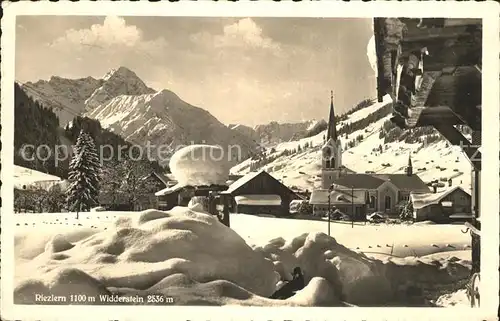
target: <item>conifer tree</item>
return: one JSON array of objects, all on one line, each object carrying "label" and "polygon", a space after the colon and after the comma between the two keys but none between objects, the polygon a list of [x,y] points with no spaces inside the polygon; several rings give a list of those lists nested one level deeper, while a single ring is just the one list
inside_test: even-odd
[{"label": "conifer tree", "polygon": [[82,130],[78,137],[73,157],[70,163],[70,168],[69,179],[71,184],[67,192],[67,202],[69,210],[84,211],[88,211],[98,203],[99,185],[101,166],[95,145],[91,136]]}]

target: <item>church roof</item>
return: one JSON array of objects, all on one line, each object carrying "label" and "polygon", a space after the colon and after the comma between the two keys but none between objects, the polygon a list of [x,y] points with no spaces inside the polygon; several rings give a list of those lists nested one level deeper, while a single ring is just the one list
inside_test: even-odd
[{"label": "church roof", "polygon": [[365,189],[376,189],[385,182],[383,179],[378,178],[373,175],[369,174],[349,174],[347,175],[343,175],[333,181],[334,184],[350,188],[351,187]]},{"label": "church roof", "polygon": [[399,189],[403,191],[413,191],[417,192],[424,191],[430,191],[428,186],[416,175],[409,176],[405,174],[349,174],[347,175],[343,175],[333,181],[334,184],[350,188],[352,187],[360,189],[376,189],[385,182],[388,181],[395,185]]},{"label": "church roof", "polygon": [[385,181],[389,181],[393,184],[399,189],[405,191],[426,191],[426,192],[430,191],[429,187],[422,180],[418,175],[413,175],[409,176],[405,174],[374,174],[374,176],[384,180]]}]

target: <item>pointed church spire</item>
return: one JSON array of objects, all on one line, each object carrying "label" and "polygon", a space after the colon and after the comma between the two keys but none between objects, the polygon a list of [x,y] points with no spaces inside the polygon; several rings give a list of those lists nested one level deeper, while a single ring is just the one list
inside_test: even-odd
[{"label": "pointed church spire", "polygon": [[407,169],[406,171],[408,176],[412,176],[413,172],[412,173],[412,168],[411,153],[409,154],[408,163]]},{"label": "pointed church spire", "polygon": [[335,141],[337,140],[336,121],[334,110],[333,99],[333,91],[331,91],[331,100],[329,117],[327,133],[327,138],[326,136],[327,141],[331,139]]}]

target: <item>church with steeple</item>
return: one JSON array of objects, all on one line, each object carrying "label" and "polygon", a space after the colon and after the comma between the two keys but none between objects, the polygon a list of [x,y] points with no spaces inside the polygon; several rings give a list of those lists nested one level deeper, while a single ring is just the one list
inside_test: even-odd
[{"label": "church with steeple", "polygon": [[333,91],[331,91],[331,96],[329,116],[327,131],[325,139],[326,142],[322,148],[322,159],[321,174],[322,188],[327,189],[331,186],[335,179],[338,179],[345,170],[342,166],[342,145],[337,133],[337,127],[333,101]]},{"label": "church with steeple", "polygon": [[375,212],[397,213],[400,206],[408,201],[411,193],[430,193],[430,188],[414,173],[410,154],[408,160],[408,164],[404,173],[392,174],[378,174],[357,173],[345,167],[342,163],[342,144],[338,133],[332,91],[330,97],[330,106],[327,130],[325,137],[325,143],[321,150],[321,188],[313,191],[310,200],[315,215],[322,215],[330,211],[332,207],[341,212],[349,215],[353,213],[356,218],[363,218],[368,214]]}]

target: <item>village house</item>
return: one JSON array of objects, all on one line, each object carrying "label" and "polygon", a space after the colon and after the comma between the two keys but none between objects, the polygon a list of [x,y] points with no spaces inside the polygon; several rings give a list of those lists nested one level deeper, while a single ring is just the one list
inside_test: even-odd
[{"label": "village house", "polygon": [[221,184],[199,185],[195,186],[187,185],[179,185],[172,174],[166,175],[168,181],[165,188],[155,193],[158,201],[158,208],[161,210],[169,210],[176,206],[187,206],[192,198],[196,196],[203,196],[208,197],[211,191],[216,193],[227,190],[228,186],[238,179],[242,177],[242,175],[236,175],[230,174],[225,184]]},{"label": "village house", "polygon": [[331,100],[326,142],[322,149],[321,172],[321,189],[313,190],[310,200],[314,215],[324,215],[329,211],[327,201],[329,190],[331,195],[330,200],[330,206],[343,208],[352,216],[353,210],[348,209],[343,196],[337,202],[338,194],[354,194],[354,197],[350,197],[354,214],[357,217],[376,212],[383,212],[387,214],[398,214],[401,208],[409,200],[411,192],[425,193],[430,191],[428,186],[421,180],[419,176],[414,174],[410,156],[405,173],[395,174],[362,174],[356,173],[342,165],[342,145],[336,131],[336,121],[333,104],[333,94]]},{"label": "village house", "polygon": [[413,206],[413,217],[415,221],[420,221],[429,220],[439,222],[447,221],[451,220],[468,218],[472,217],[472,211],[471,207],[472,199],[471,195],[464,190],[460,186],[456,186],[445,191],[433,193],[413,193],[409,196]]},{"label": "village house", "polygon": [[208,197],[211,192],[220,192],[228,189],[228,185],[217,185],[213,184],[209,185],[196,185],[198,186],[177,184],[176,185],[168,187],[157,192],[155,194],[157,197],[160,210],[169,210],[177,206],[187,206],[193,197],[197,196],[201,196]]},{"label": "village house", "polygon": [[252,172],[242,177],[231,184],[227,190],[221,193],[221,195],[228,195],[231,199],[230,206],[232,211],[236,213],[257,214],[268,214],[278,216],[288,216],[290,213],[290,202],[295,199],[301,199],[298,195],[275,178],[265,171],[261,170],[262,171]]},{"label": "village house", "polygon": [[[329,211],[332,212],[336,211],[348,215],[356,220],[364,220],[367,213],[366,194],[364,190],[338,189],[329,190],[321,189],[313,191],[310,201],[313,207],[313,214],[321,216],[327,215]],[[328,197],[330,193],[330,198]]]},{"label": "village house", "polygon": [[[144,209],[158,208],[159,205],[156,197],[149,192],[145,193],[135,193],[135,199],[123,192],[100,192],[98,199],[99,205],[109,210],[121,211],[146,210]],[[169,186],[172,180],[169,176],[155,171],[151,172],[151,173],[140,178],[142,185],[152,189],[157,188],[165,188]],[[120,183],[117,183],[117,189]]]}]

